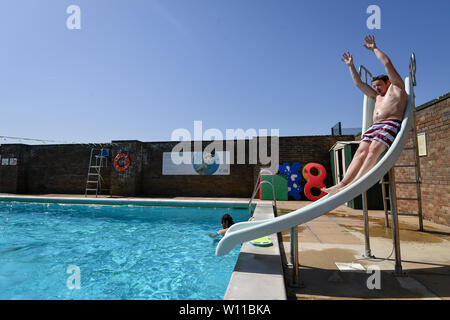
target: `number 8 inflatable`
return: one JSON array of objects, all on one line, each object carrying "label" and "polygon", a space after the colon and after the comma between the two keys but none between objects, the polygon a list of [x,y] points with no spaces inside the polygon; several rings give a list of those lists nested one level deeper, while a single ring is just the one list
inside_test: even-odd
[{"label": "number 8 inflatable", "polygon": [[[323,165],[316,163],[310,163],[305,165],[302,171],[303,176],[307,182],[304,188],[304,193],[307,198],[312,201],[316,201],[326,195],[322,190],[319,196],[315,196],[311,194],[311,188],[317,188],[319,189],[325,187],[324,180],[326,177],[326,170]],[[314,175],[310,172],[313,167],[318,171],[318,175]]]}]

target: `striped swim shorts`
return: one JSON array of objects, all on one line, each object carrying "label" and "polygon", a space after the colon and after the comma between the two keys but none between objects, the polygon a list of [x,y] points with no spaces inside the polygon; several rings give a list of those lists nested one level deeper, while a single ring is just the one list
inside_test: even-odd
[{"label": "striped swim shorts", "polygon": [[363,135],[361,141],[366,141],[370,142],[374,140],[378,141],[384,144],[389,148],[392,144],[399,130],[401,125],[401,121],[397,120],[385,120],[374,123]]}]

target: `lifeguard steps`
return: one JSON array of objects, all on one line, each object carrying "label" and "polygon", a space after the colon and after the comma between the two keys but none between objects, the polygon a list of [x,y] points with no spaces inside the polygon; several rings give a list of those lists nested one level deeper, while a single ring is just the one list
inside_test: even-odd
[{"label": "lifeguard steps", "polygon": [[106,186],[105,180],[102,175],[102,168],[106,168],[108,165],[108,159],[110,155],[110,150],[103,148],[92,148],[90,153],[90,157],[85,190],[85,198],[89,193],[96,196],[97,198],[98,194],[101,194],[107,191],[109,195],[110,190],[109,188],[105,188]]}]

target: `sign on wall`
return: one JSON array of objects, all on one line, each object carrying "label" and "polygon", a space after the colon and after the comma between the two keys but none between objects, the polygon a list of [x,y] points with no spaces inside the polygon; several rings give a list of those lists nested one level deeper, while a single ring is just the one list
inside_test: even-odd
[{"label": "sign on wall", "polygon": [[[209,154],[205,154],[202,152],[185,152],[182,157],[179,154],[168,152],[163,152],[163,157],[162,174],[165,175],[230,175],[230,165],[225,163],[225,160],[229,158],[229,152],[218,151],[213,155]],[[184,161],[174,161],[174,159],[181,159],[183,157]]]},{"label": "sign on wall", "polygon": [[427,156],[427,146],[426,137],[425,133],[419,133],[417,134],[418,150],[418,155],[421,156]]}]

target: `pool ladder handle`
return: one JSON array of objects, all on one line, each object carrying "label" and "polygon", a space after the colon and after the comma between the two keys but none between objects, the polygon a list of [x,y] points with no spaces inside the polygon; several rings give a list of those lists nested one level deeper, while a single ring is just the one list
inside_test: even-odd
[{"label": "pool ladder handle", "polygon": [[[273,199],[273,205],[275,216],[277,213],[276,196],[275,192],[274,179],[274,174],[270,169],[264,168],[260,170],[252,195],[248,204],[250,216],[254,215],[253,214],[252,203],[257,192],[261,186],[262,184],[267,183],[271,185],[272,185]],[[261,177],[263,173],[270,173],[268,174],[272,176],[272,182],[265,180],[260,180]]]},{"label": "pool ladder handle", "polygon": [[[290,248],[291,246],[290,253],[291,258],[287,266],[290,267],[292,266],[292,274],[290,284],[293,287],[300,288],[304,287],[304,283],[300,280],[299,271],[299,265],[298,242],[298,226],[290,228],[291,235]],[[273,205],[275,216],[277,215],[276,194],[275,190],[274,177],[274,173],[270,170],[266,168],[262,168],[260,172],[256,181],[252,196],[249,202],[249,208],[250,216],[254,215],[253,214],[251,204],[257,192],[263,183],[267,183],[272,185],[273,201]],[[265,180],[260,180],[263,173],[267,173],[272,176],[272,182]]]}]

